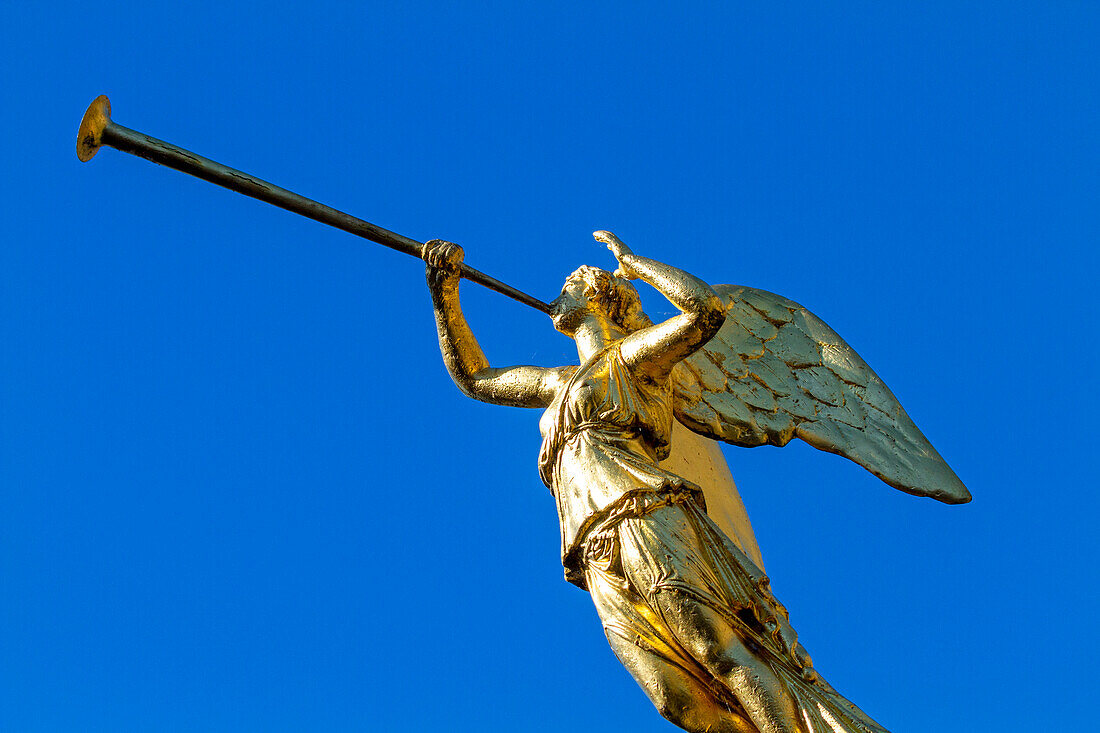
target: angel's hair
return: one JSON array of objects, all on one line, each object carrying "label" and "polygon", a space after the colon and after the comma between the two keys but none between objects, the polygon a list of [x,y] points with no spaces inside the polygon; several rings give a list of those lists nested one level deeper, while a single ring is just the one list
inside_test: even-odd
[{"label": "angel's hair", "polygon": [[628,281],[609,272],[592,266],[582,266],[569,276],[568,280],[580,279],[583,283],[585,296],[627,334],[654,325],[643,311],[637,290]]}]

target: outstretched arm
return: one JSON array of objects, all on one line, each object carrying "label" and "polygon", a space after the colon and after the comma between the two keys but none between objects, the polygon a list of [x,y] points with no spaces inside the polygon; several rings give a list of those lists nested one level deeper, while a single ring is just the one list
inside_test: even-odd
[{"label": "outstretched arm", "polygon": [[426,275],[433,302],[440,346],[445,365],[459,389],[470,397],[493,404],[522,407],[545,407],[549,405],[558,386],[568,379],[571,367],[547,369],[533,366],[491,367],[462,314],[459,299],[459,266],[463,259],[463,251],[458,245],[440,240],[432,240],[424,245],[423,257],[427,264]]},{"label": "outstretched arm", "polygon": [[593,234],[597,240],[606,243],[619,262],[619,267],[615,274],[628,279],[640,279],[651,285],[683,312],[679,315],[653,326],[634,332],[624,339],[620,348],[624,360],[638,370],[656,379],[668,378],[675,364],[694,353],[717,333],[725,320],[725,306],[714,290],[706,283],[682,270],[635,254],[612,233],[599,230]]}]

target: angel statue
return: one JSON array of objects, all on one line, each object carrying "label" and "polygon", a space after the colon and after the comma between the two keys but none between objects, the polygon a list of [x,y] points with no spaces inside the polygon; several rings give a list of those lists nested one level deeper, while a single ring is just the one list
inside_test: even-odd
[{"label": "angel statue", "polygon": [[[855,461],[897,489],[949,503],[968,502],[970,494],[871,369],[836,333],[805,308],[785,298],[755,288],[708,284],[675,267],[637,255],[608,231],[593,234],[613,252],[619,264],[613,273],[585,265],[569,276],[550,311],[556,329],[576,341],[580,365],[490,367],[461,311],[458,290],[463,251],[457,244],[434,239],[422,249],[443,358],[455,383],[466,395],[491,404],[542,409],[539,472],[558,505],[565,578],[590,593],[611,647],[663,716],[684,730],[737,733],[879,733],[886,730],[834,690],[815,670],[764,574],[747,523],[724,530],[707,510],[713,491],[668,466],[675,421],[703,436],[741,446],[784,445],[795,437]],[[650,284],[682,312],[656,325],[642,311],[633,278]]]},{"label": "angel statue", "polygon": [[[86,162],[104,145],[156,162],[425,260],[443,359],[458,388],[471,397],[493,404],[543,409],[539,472],[557,502],[566,579],[590,593],[612,649],[665,717],[684,730],[720,733],[864,733],[885,731],[819,677],[769,584],[748,520],[714,439],[741,446],[784,445],[794,437],[857,462],[894,488],[949,503],[967,503],[971,496],[879,378],[833,330],[801,305],[763,290],[727,285],[710,286],[678,268],[636,255],[609,231],[593,233],[614,253],[619,265],[614,273],[583,266],[567,278],[560,296],[548,305],[463,264],[463,249],[445,241],[417,242],[171,144],[112,122],[110,100],[100,95],[89,105],[78,132],[77,157]],[[576,340],[580,366],[491,368],[464,318],[458,300],[462,276],[550,314],[556,329]],[[645,280],[682,312],[656,325],[643,312],[631,279]]]}]

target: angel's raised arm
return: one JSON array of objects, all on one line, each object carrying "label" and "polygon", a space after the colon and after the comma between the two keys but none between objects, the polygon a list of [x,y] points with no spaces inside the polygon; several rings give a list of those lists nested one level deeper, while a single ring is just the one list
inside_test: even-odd
[{"label": "angel's raised arm", "polygon": [[475,399],[493,404],[521,407],[545,407],[550,404],[558,387],[566,381],[575,367],[546,368],[531,366],[491,367],[463,316],[458,297],[459,280],[458,268],[463,258],[463,251],[458,245],[440,240],[433,240],[425,244],[423,257],[427,265],[427,279],[433,302],[440,346],[445,364],[453,380],[462,392]]},{"label": "angel's raised arm", "polygon": [[594,232],[595,239],[606,243],[619,261],[618,275],[631,279],[640,279],[651,285],[682,311],[682,314],[631,334],[624,339],[620,347],[623,358],[630,365],[656,379],[668,377],[675,365],[707,343],[720,330],[725,318],[725,305],[714,290],[706,283],[680,269],[632,253],[615,235],[605,231]]}]

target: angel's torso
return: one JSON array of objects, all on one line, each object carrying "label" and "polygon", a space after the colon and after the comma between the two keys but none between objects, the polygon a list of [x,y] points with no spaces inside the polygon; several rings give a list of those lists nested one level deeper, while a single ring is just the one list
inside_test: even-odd
[{"label": "angel's torso", "polygon": [[637,496],[686,486],[697,492],[698,488],[657,465],[668,456],[673,416],[673,398],[670,380],[655,382],[637,376],[622,359],[617,343],[593,356],[575,372],[571,380],[561,389],[540,420],[540,429],[544,438],[540,455],[540,475],[555,496],[561,528],[563,561],[568,572],[578,559],[578,552],[589,530],[629,500]]}]

